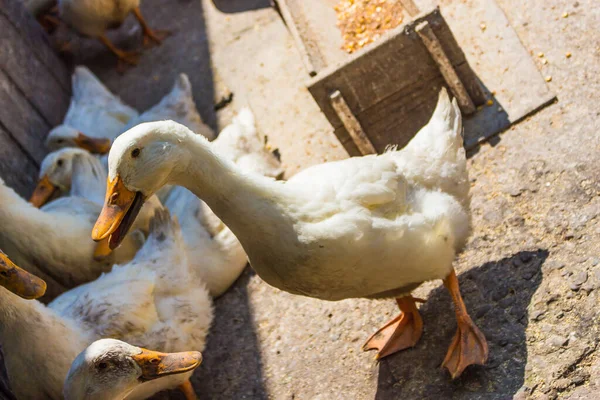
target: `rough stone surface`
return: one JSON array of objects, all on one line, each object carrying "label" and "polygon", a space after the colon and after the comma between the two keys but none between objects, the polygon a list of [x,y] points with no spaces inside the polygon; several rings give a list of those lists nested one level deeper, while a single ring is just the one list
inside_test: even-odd
[{"label": "rough stone surface", "polygon": [[[421,308],[425,326],[421,341],[413,348],[375,363],[372,354],[359,351],[363,340],[398,311],[393,301],[348,300],[334,303],[293,296],[268,286],[248,270],[229,292],[216,301],[216,319],[208,341],[204,363],[195,376],[194,384],[200,398],[231,399],[480,399],[595,399],[600,391],[599,323],[600,241],[600,110],[597,105],[600,98],[600,12],[595,0],[564,1],[554,0],[498,0],[544,76],[552,77],[548,84],[558,97],[558,102],[520,123],[471,154],[468,164],[472,185],[473,234],[465,251],[456,262],[462,293],[471,316],[486,335],[491,349],[488,365],[471,367],[454,382],[440,366],[456,328],[450,297],[437,281],[423,286],[415,294],[428,300]],[[266,1],[224,1],[146,0],[141,7],[152,26],[175,30],[174,36],[145,54],[140,65],[120,77],[99,45],[91,46],[97,54],[84,59],[116,92],[141,109],[157,101],[170,86],[177,71],[189,72],[202,113],[215,128],[241,106],[249,102],[255,111],[260,130],[280,152],[289,175],[312,164],[345,157],[328,124],[304,88],[305,70],[285,27]],[[234,102],[216,116],[211,106],[224,88],[234,93]],[[81,53],[88,45],[73,46]],[[182,398],[175,391],[171,398]]]}]

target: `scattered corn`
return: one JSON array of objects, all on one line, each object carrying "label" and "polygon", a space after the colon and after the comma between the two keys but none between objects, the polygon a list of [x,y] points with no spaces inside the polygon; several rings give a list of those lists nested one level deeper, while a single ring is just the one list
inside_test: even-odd
[{"label": "scattered corn", "polygon": [[547,59],[543,59],[542,62],[543,66],[544,65],[548,64],[548,60]]},{"label": "scattered corn", "polygon": [[342,33],[343,41],[342,49],[349,53],[351,53],[375,41],[386,31],[394,28],[401,24],[403,20],[403,10],[400,1],[378,0],[341,0],[334,8],[336,12],[338,21],[337,24]]},{"label": "scattered corn", "polygon": [[488,107],[489,106],[492,106],[494,103],[492,99],[488,99],[486,103]]},{"label": "scattered corn", "polygon": [[550,76],[546,76],[545,79],[546,82],[550,82],[552,81],[552,77]]},{"label": "scattered corn", "polygon": [[566,52],[565,55],[566,58],[570,58],[572,56],[571,52]]},{"label": "scattered corn", "polygon": [[486,24],[482,23],[480,25],[480,29],[483,31],[485,31],[487,28]]},{"label": "scattered corn", "polygon": [[564,12],[562,15],[562,18],[566,18],[570,15],[569,14],[568,12]]},{"label": "scattered corn", "polygon": [[542,52],[540,52],[536,55],[540,58],[544,57],[544,53]]}]

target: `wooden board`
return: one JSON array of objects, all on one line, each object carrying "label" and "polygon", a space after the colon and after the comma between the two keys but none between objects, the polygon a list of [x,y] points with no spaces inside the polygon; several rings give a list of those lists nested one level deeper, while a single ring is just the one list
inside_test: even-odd
[{"label": "wooden board", "polygon": [[420,22],[427,21],[438,39],[450,61],[467,90],[475,105],[481,105],[486,101],[478,81],[439,10],[435,9],[391,31],[375,45],[364,48],[349,57],[347,61],[327,68],[319,73],[308,85],[309,90],[332,125],[338,138],[351,156],[359,154],[332,106],[329,97],[333,91],[339,90],[370,139],[377,151],[381,152],[390,144],[404,146],[428,120],[435,105],[437,94],[444,83],[441,73],[414,29]]},{"label": "wooden board", "polygon": [[0,120],[5,128],[10,133],[12,137],[23,149],[27,149],[28,154],[33,158],[38,165],[42,162],[43,158],[47,152],[43,144],[47,133],[51,128],[49,124],[40,116],[32,105],[23,97],[18,88],[4,72],[0,69],[0,105]]},{"label": "wooden board", "polygon": [[[555,101],[556,97],[549,89],[544,79],[501,8],[494,0],[471,0],[465,1],[453,0],[444,3],[441,9],[448,24],[465,54],[468,61],[481,81],[488,97],[493,103],[464,121],[465,133],[465,148],[470,149],[513,124]],[[433,6],[438,0],[416,0],[421,7]],[[481,29],[482,23],[486,29]]]},{"label": "wooden board", "polygon": [[3,127],[0,125],[0,175],[6,184],[12,188],[20,195],[26,198],[30,195],[36,181],[38,170],[38,166],[32,161],[30,157]]},{"label": "wooden board", "polygon": [[38,167],[46,153],[44,140],[51,127],[61,123],[70,101],[70,72],[53,51],[41,27],[25,9],[20,1],[0,0],[0,88],[0,143],[1,148],[0,176],[23,197],[29,196],[36,180]]},{"label": "wooden board", "polygon": [[[356,59],[362,56],[373,58],[374,53],[390,51],[389,34],[387,45],[382,39],[350,56],[339,49],[342,42],[333,8],[337,0],[278,0],[279,4],[288,8],[291,18],[297,17],[297,41],[307,41],[306,57],[320,56],[327,66],[318,70],[317,76],[307,84],[346,150],[352,155],[358,155],[357,150],[329,104],[327,90],[340,90],[379,152],[389,143],[404,144],[426,123],[435,104],[436,93],[445,82],[432,72],[433,63],[423,60],[423,54],[410,54],[405,57],[416,62],[409,68],[393,61],[400,60],[398,55],[410,49],[398,47],[390,50],[393,54],[380,56],[384,63]],[[479,108],[477,113],[465,118],[465,146],[469,149],[556,100],[501,9],[494,0],[447,0],[439,7],[449,30],[452,44],[457,44],[465,64],[457,64],[456,54],[448,54],[459,75],[471,74],[465,68],[472,69],[483,90],[484,97],[493,104]],[[438,0],[415,0],[415,4],[422,10],[431,10],[437,6]],[[445,33],[438,30],[434,31],[443,44],[445,51],[452,53]],[[410,16],[406,15],[407,21],[393,32],[399,33],[409,24]],[[397,42],[398,46],[411,42],[406,38]]]},{"label": "wooden board", "polygon": [[29,48],[33,50],[38,58],[46,67],[48,71],[57,81],[68,94],[71,89],[71,84],[70,73],[58,56],[51,48],[47,35],[39,25],[35,19],[31,17],[30,13],[22,6],[21,1],[9,0],[0,0],[0,13],[4,15],[18,32]]}]

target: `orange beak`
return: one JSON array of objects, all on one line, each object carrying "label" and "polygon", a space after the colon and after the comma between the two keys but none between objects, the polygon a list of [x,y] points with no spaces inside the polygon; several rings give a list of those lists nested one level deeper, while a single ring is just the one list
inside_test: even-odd
[{"label": "orange beak", "polygon": [[112,250],[109,243],[110,242],[110,238],[105,238],[98,242],[97,243],[94,252],[93,256],[94,260],[99,261],[103,260],[104,259],[112,253]]},{"label": "orange beak", "polygon": [[112,181],[107,180],[107,185],[106,200],[100,215],[97,220],[92,232],[92,240],[99,241],[105,239],[109,239],[109,248],[114,249],[121,243],[138,214],[145,200],[143,195],[139,192],[134,192],[126,188],[121,178],[117,175]]},{"label": "orange beak", "polygon": [[79,147],[88,151],[95,154],[104,154],[108,153],[111,147],[111,143],[110,139],[106,138],[94,138],[86,135],[80,132],[74,140],[75,144]]},{"label": "orange beak", "polygon": [[132,357],[135,362],[139,365],[142,371],[142,375],[140,379],[143,381],[147,381],[169,375],[184,373],[193,370],[199,366],[202,361],[202,357],[201,353],[196,351],[173,353],[164,353],[143,349],[141,353]]},{"label": "orange beak", "polygon": [[38,208],[42,206],[47,203],[52,196],[58,189],[49,179],[46,174],[42,179],[40,179],[29,201],[33,205]]},{"label": "orange beak", "polygon": [[0,252],[0,285],[1,285],[15,294],[26,299],[35,299],[44,295],[46,290],[46,285],[45,281],[31,274],[15,265],[4,253]]}]

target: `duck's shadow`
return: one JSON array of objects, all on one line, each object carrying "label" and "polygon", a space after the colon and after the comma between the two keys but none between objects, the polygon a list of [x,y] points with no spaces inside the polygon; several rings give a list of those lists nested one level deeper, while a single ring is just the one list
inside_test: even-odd
[{"label": "duck's shadow", "polygon": [[527,361],[526,330],[528,323],[528,307],[532,297],[542,280],[541,266],[548,256],[548,250],[520,252],[508,258],[482,265],[459,276],[461,291],[471,317],[487,338],[489,347],[489,360],[485,366],[470,366],[460,378],[452,381],[447,371],[440,367],[456,328],[452,302],[449,295],[443,286],[434,290],[420,310],[424,320],[424,334],[415,348],[398,353],[382,360],[380,364],[376,400],[399,399],[502,399],[511,398],[524,383],[525,366]]}]

